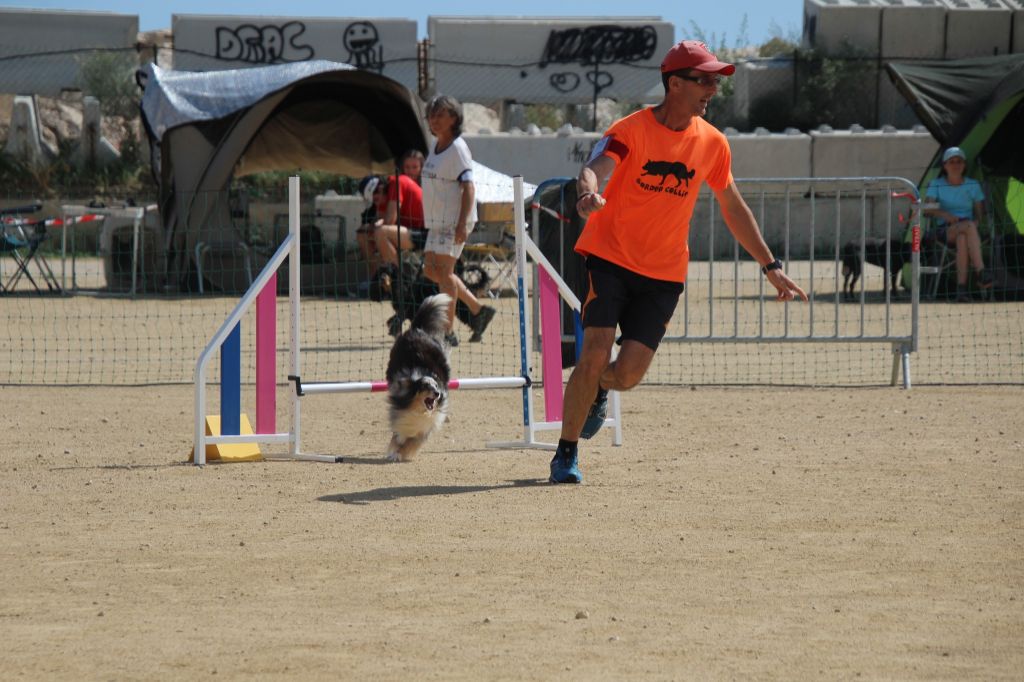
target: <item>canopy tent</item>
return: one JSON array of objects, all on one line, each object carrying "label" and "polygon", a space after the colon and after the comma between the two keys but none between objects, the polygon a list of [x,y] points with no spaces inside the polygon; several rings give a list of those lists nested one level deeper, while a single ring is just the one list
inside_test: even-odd
[{"label": "canopy tent", "polygon": [[949,146],[960,146],[968,156],[967,174],[984,183],[992,203],[997,230],[1004,233],[1024,233],[1024,53],[951,61],[924,61],[904,64],[891,63],[886,66],[891,80],[911,105],[920,119],[941,145],[921,180],[922,187],[939,173],[942,151]]},{"label": "canopy tent", "polygon": [[406,87],[384,76],[343,64],[320,60],[247,69],[204,72],[174,72],[148,63],[137,75],[143,89],[142,116],[150,140],[152,168],[159,190],[159,202],[167,256],[168,284],[183,283],[190,269],[190,258],[199,243],[230,246],[243,240],[232,225],[228,190],[232,178],[269,170],[319,170],[356,177],[372,173],[389,173],[397,158],[409,148],[427,151],[419,100]]}]

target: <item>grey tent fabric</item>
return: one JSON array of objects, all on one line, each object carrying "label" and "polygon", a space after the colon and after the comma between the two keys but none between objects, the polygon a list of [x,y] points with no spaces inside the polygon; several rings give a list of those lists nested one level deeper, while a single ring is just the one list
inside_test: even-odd
[{"label": "grey tent fabric", "polygon": [[[184,285],[197,244],[237,244],[242,238],[233,231],[227,192],[232,178],[268,170],[320,170],[352,176],[391,172],[396,158],[411,147],[426,152],[426,138],[419,99],[400,83],[375,73],[356,69],[349,65],[320,60],[214,72],[175,72],[150,64],[139,70],[138,80],[144,91],[141,108],[149,139],[168,256],[167,283]],[[222,289],[237,289],[240,282],[212,283]]]},{"label": "grey tent fabric", "polygon": [[1024,53],[950,61],[931,60],[908,63],[888,63],[887,69],[890,79],[911,105],[922,122],[943,147],[959,142],[985,113],[1011,95],[1024,89]]},{"label": "grey tent fabric", "polygon": [[350,65],[321,60],[283,64],[259,68],[203,72],[165,70],[150,62],[140,70],[144,92],[141,108],[155,140],[161,141],[165,132],[170,129],[199,121],[209,121],[219,119],[251,106],[268,95],[281,90],[300,80],[317,74],[355,69]]}]

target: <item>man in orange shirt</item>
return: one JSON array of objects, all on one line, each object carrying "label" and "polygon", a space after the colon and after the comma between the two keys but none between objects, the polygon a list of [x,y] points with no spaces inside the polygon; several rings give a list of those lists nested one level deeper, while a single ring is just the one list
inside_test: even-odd
[{"label": "man in orange shirt", "polygon": [[[581,483],[577,450],[578,438],[591,438],[605,422],[608,390],[627,391],[642,380],[665,333],[685,283],[689,256],[688,243],[689,221],[702,183],[708,183],[721,207],[723,218],[736,240],[761,264],[763,273],[778,292],[777,300],[807,299],[806,293],[783,272],[782,266],[769,249],[750,210],[737,189],[731,173],[731,153],[725,136],[702,118],[722,76],[732,75],[736,67],[719,61],[700,41],[682,41],[671,48],[660,66],[666,95],[660,104],[625,117],[610,127],[579,174],[577,212],[588,221],[575,249],[586,258],[589,288],[583,307],[584,336],[580,358],[566,386],[561,436],[551,467],[551,483]],[[610,361],[617,326],[621,328],[622,347],[616,361]]]}]

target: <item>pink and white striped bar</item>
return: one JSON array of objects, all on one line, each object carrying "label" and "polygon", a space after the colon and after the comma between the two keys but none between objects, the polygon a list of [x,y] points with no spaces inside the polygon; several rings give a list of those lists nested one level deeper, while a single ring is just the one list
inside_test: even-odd
[{"label": "pink and white striped bar", "polygon": [[[301,386],[303,395],[331,393],[387,392],[387,382],[383,381],[376,382],[303,382]],[[448,386],[449,390],[467,389],[521,388],[527,384],[524,377],[493,377],[491,378],[480,378],[454,379],[449,381]]]}]

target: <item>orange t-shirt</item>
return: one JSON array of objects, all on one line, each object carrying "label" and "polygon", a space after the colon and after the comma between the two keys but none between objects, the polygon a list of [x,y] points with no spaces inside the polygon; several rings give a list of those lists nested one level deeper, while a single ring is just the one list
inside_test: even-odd
[{"label": "orange t-shirt", "polygon": [[732,183],[730,148],[724,135],[701,117],[695,117],[684,131],[674,131],[657,122],[650,107],[618,120],[595,147],[592,158],[604,153],[617,163],[603,194],[607,202],[603,208],[591,214],[574,250],[583,255],[593,255],[645,276],[660,280],[685,282],[689,257],[688,241],[689,223],[703,181],[717,191]]}]

